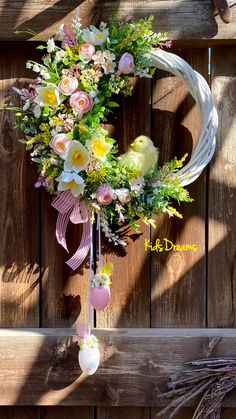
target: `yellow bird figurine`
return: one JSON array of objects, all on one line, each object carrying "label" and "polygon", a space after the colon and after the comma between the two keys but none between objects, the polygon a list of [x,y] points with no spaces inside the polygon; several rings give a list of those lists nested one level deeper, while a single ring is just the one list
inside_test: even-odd
[{"label": "yellow bird figurine", "polygon": [[154,145],[151,139],[147,136],[141,135],[134,140],[130,145],[130,147],[127,152],[120,156],[120,164],[133,164],[139,168],[143,175],[147,174],[151,169],[154,169],[158,161],[159,151]]}]

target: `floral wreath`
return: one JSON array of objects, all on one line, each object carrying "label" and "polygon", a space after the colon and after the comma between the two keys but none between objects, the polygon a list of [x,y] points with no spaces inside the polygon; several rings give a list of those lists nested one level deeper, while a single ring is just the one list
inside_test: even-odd
[{"label": "floral wreath", "polygon": [[[114,17],[108,24],[101,23],[98,28],[92,25],[82,30],[78,14],[72,20],[72,28],[62,25],[55,36],[36,48],[47,52],[42,59],[42,63],[28,61],[25,66],[38,74],[36,80],[30,84],[28,88],[13,88],[22,98],[22,107],[14,109],[18,118],[17,125],[24,132],[24,138],[20,140],[30,152],[31,158],[38,166],[39,177],[34,187],[42,186],[56,196],[52,204],[58,211],[56,234],[58,242],[68,251],[65,237],[68,221],[83,225],[82,239],[77,251],[66,263],[73,269],[78,268],[90,250],[90,265],[88,311],[88,329],[78,332],[81,339],[79,360],[82,370],[91,375],[97,370],[99,360],[97,339],[90,334],[91,303],[96,310],[103,309],[109,303],[112,268],[112,264],[102,265],[101,246],[101,228],[110,242],[123,245],[127,245],[111,228],[112,224],[122,225],[125,221],[138,231],[137,217],[150,226],[155,227],[154,216],[166,213],[170,216],[183,217],[172,205],[172,201],[193,201],[184,186],[194,180],[201,172],[213,155],[217,125],[217,117],[208,86],[204,79],[183,60],[173,54],[162,51],[163,46],[170,47],[171,43],[166,33],[153,33],[152,28],[153,16],[135,21],[129,16],[119,23]],[[142,134],[132,142],[128,150],[122,156],[117,156],[118,147],[116,141],[108,136],[108,131],[101,126],[109,112],[120,105],[113,99],[116,94],[131,95],[130,75],[151,78],[157,67],[171,71],[182,79],[198,103],[203,127],[198,144],[188,164],[182,168],[186,155],[180,161],[176,158],[161,167],[157,166],[159,152],[150,138]],[[93,274],[93,224],[96,218],[99,241],[99,260],[97,274]],[[95,358],[87,353],[93,349]]]}]

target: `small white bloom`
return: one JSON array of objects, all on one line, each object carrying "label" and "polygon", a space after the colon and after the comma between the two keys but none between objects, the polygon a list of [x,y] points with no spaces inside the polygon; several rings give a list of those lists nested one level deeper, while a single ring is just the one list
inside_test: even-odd
[{"label": "small white bloom", "polygon": [[98,90],[93,90],[95,91],[90,91],[89,94],[93,99],[96,97],[99,92]]},{"label": "small white bloom", "polygon": [[104,73],[107,74],[114,73],[116,65],[116,63],[112,61],[109,61],[105,62],[102,66],[103,70],[104,68]]},{"label": "small white bloom", "polygon": [[33,69],[34,72],[40,72],[40,69],[39,65],[35,64],[34,64],[32,69]]},{"label": "small white bloom", "polygon": [[51,39],[48,39],[47,44],[47,51],[48,53],[52,53],[55,49],[55,43],[53,38],[49,38]]},{"label": "small white bloom", "polygon": [[37,118],[39,118],[41,114],[41,109],[39,105],[35,105],[33,109],[34,116]]},{"label": "small white bloom", "polygon": [[109,34],[109,29],[107,28],[105,28],[102,30],[97,29],[95,26],[91,25],[90,27],[82,30],[82,37],[85,42],[94,45],[99,45],[103,44],[106,40]]},{"label": "small white bloom", "polygon": [[29,61],[26,62],[26,67],[27,69],[31,69],[32,67],[32,63]]}]

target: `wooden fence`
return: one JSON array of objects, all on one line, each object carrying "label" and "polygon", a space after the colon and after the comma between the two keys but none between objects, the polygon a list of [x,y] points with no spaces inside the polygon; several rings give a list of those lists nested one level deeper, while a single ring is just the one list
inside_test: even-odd
[{"label": "wooden fence", "polygon": [[[36,171],[22,145],[16,141],[20,134],[12,129],[13,114],[1,113],[1,135],[0,162],[1,178],[0,223],[2,242],[0,250],[1,294],[0,323],[3,328],[0,332],[0,405],[0,418],[17,419],[154,419],[161,406],[158,395],[165,387],[168,374],[178,371],[185,361],[208,356],[235,356],[236,346],[235,317],[236,291],[235,286],[236,224],[235,220],[236,206],[235,194],[236,180],[236,60],[235,49],[236,27],[235,23],[236,3],[229,0],[233,15],[233,23],[225,26],[214,13],[211,0],[169,0],[135,1],[122,0],[117,13],[122,16],[132,9],[135,17],[155,14],[157,31],[167,30],[176,41],[173,50],[186,60],[209,81],[218,111],[220,124],[217,139],[217,149],[213,161],[196,182],[189,189],[195,203],[181,205],[183,220],[160,217],[156,231],[142,226],[142,235],[138,236],[123,229],[128,241],[127,251],[116,250],[104,242],[104,258],[115,263],[110,306],[104,311],[95,313],[93,321],[102,342],[102,363],[95,376],[88,378],[82,376],[76,359],[77,347],[71,328],[80,320],[86,320],[86,290],[87,266],[73,274],[64,263],[67,256],[55,241],[56,212],[51,208],[49,194],[34,189]],[[144,133],[150,136],[159,148],[161,162],[191,151],[195,146],[200,126],[196,106],[181,82],[171,75],[158,70],[153,80],[134,80],[134,95],[124,101],[110,124],[113,134],[119,141],[121,151],[139,134]],[[28,42],[24,34],[16,36],[13,31],[17,28],[31,28],[43,36],[51,35],[62,20],[69,20],[74,9],[80,4],[83,23],[95,22],[101,18],[105,21],[111,14],[116,1],[46,1],[0,0],[2,18],[0,30],[1,48],[0,63],[1,103],[15,103],[16,97],[11,88],[13,83],[22,83],[32,75],[25,67],[25,60],[36,57],[35,42]],[[198,251],[145,251],[145,238],[153,243],[158,239],[166,238],[176,244],[196,244]],[[226,402],[222,415],[222,419],[236,419],[236,398],[233,394]],[[76,249],[80,230],[70,228],[70,250]],[[55,351],[55,344],[67,349],[67,357],[64,363],[59,363]],[[178,419],[191,419],[193,405],[180,411]]]}]

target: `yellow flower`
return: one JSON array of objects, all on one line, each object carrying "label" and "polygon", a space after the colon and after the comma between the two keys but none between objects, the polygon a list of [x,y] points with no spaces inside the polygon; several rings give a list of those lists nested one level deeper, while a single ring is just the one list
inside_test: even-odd
[{"label": "yellow flower", "polygon": [[71,141],[71,143],[69,146],[67,154],[65,161],[64,168],[65,171],[73,172],[73,171],[77,173],[81,171],[81,170],[85,170],[88,164],[89,160],[89,155],[88,151],[82,144],[77,141]]},{"label": "yellow flower", "polygon": [[105,138],[101,136],[102,137],[92,137],[91,140],[87,140],[86,145],[89,150],[93,153],[94,157],[102,161],[105,161],[106,159],[106,154],[110,151],[112,147],[112,143],[110,143],[106,142]]},{"label": "yellow flower", "polygon": [[108,276],[112,275],[114,268],[114,266],[112,262],[107,262],[109,263],[104,264],[102,268],[102,274],[108,275]]},{"label": "yellow flower", "polygon": [[46,87],[40,87],[36,88],[36,91],[37,95],[35,99],[35,101],[38,105],[43,106],[47,105],[48,106],[53,107],[57,107],[61,102],[60,98],[59,91],[55,85],[49,83]]},{"label": "yellow flower", "polygon": [[80,135],[86,133],[90,132],[89,131],[89,130],[88,126],[81,122],[79,124],[79,133]]}]

